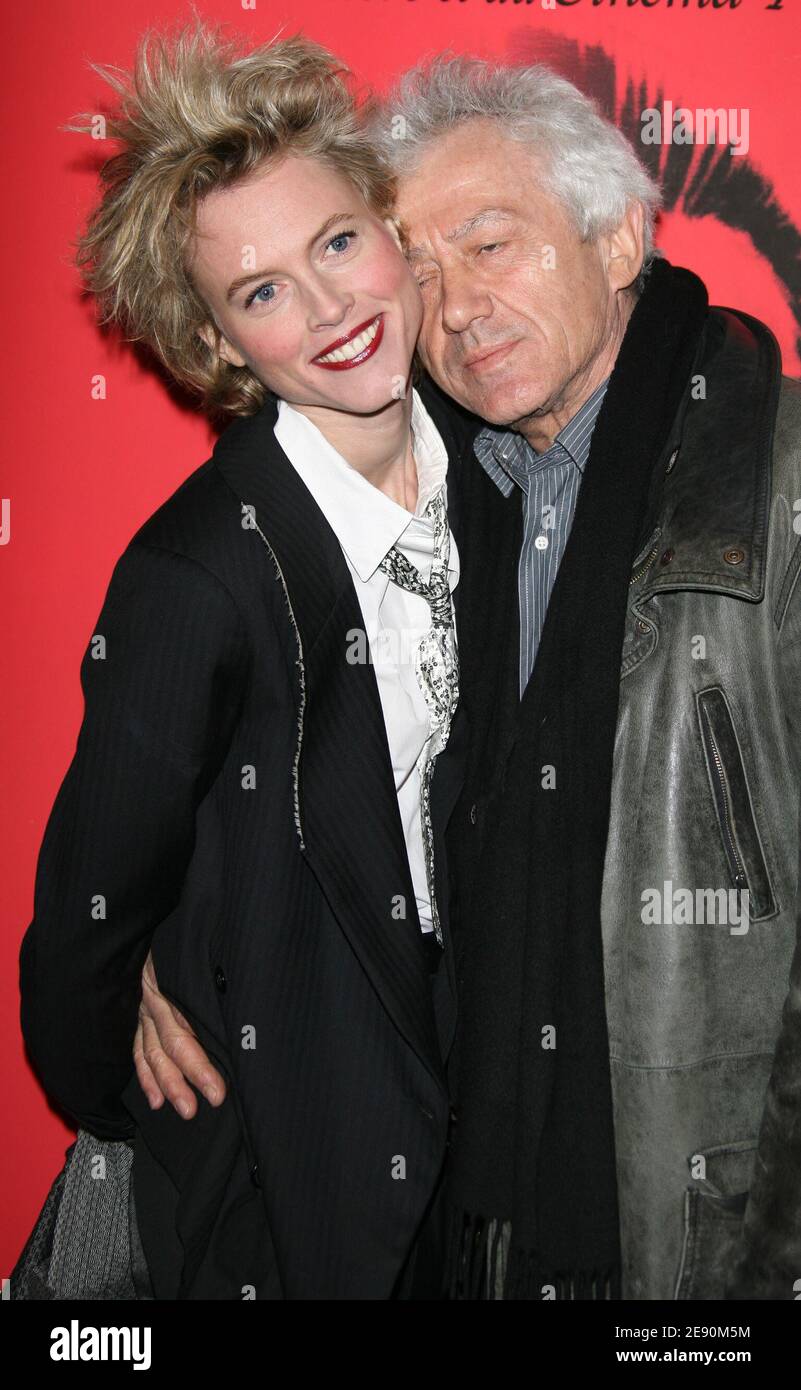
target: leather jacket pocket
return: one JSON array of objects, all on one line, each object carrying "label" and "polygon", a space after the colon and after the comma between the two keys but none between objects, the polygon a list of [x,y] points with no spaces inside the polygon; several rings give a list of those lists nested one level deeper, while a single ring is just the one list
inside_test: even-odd
[{"label": "leather jacket pocket", "polygon": [[755,816],[740,746],[726,695],[720,686],[700,691],[696,696],[698,716],[707,769],[723,847],[733,888],[749,891],[749,917],[752,922],[775,916],[777,910]]},{"label": "leather jacket pocket", "polygon": [[689,1171],[699,1173],[685,1193],[683,1246],[677,1274],[674,1296],[676,1300],[723,1300],[727,1280],[740,1252],[743,1220],[753,1171],[757,1145],[757,1140],[747,1140],[700,1150],[688,1158]]}]

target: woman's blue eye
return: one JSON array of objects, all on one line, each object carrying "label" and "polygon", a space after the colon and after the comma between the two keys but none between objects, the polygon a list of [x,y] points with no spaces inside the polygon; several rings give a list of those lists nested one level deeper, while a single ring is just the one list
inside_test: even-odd
[{"label": "woman's blue eye", "polygon": [[[252,291],[245,299],[244,306],[246,310],[255,302],[263,304],[270,303],[275,296],[274,293],[268,298],[262,297],[263,292],[269,290],[274,291],[275,287],[273,282],[266,282]],[[339,233],[326,242],[326,250],[337,242],[349,241],[359,235],[353,228]],[[342,251],[347,250],[349,246],[345,246],[338,254],[342,254]]]},{"label": "woman's blue eye", "polygon": [[271,290],[275,288],[272,282],[266,282],[253,290],[246,298],[244,305],[246,309],[256,300],[261,303],[267,303],[272,301],[269,299],[263,299],[259,298],[263,290]]},{"label": "woman's blue eye", "polygon": [[333,246],[335,242],[353,238],[357,236],[357,232],[354,230],[347,230],[339,233],[329,240],[327,247]]}]

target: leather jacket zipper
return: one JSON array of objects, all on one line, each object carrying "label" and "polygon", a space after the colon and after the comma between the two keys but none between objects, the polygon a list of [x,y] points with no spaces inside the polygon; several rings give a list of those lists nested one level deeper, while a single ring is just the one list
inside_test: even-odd
[{"label": "leather jacket zipper", "polygon": [[714,735],[708,709],[703,705],[702,714],[707,731],[713,767],[716,775],[713,780],[718,807],[720,823],[724,833],[724,842],[735,886],[743,890],[748,889],[748,878],[732,832],[729,789],[719,750]]},{"label": "leather jacket zipper", "polygon": [[630,580],[630,586],[637,582],[646,572],[655,559],[659,546],[657,541],[645,559],[632,576]]}]

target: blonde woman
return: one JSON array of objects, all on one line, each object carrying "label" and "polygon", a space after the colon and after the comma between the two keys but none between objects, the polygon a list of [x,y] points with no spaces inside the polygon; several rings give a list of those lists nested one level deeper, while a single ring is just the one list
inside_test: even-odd
[{"label": "blonde woman", "polygon": [[[390,213],[393,183],[364,136],[362,114],[338,61],[300,35],[244,53],[199,23],[173,40],[151,35],[142,42],[132,83],[106,73],[122,98],[108,131],[121,145],[103,169],[104,190],[78,256],[105,316],[151,347],[177,382],[197,392],[206,411],[230,419],[213,452],[136,532],[118,561],[80,670],[86,706],[76,751],[49,818],[37,869],[34,915],[21,950],[23,1036],[47,1090],[87,1134],[133,1145],[133,1201],[154,1298],[438,1298],[443,1166],[450,1118],[445,1068],[456,1016],[440,835],[458,787],[456,769],[429,791],[434,760],[448,742],[459,689],[452,600],[459,560],[445,511],[447,459],[458,451],[449,411],[430,388],[427,409],[410,376],[422,305]],[[160,990],[187,1019],[227,1085],[221,1105],[200,1098],[192,1121],[147,1104],[131,1060],[143,965],[151,950]]]}]

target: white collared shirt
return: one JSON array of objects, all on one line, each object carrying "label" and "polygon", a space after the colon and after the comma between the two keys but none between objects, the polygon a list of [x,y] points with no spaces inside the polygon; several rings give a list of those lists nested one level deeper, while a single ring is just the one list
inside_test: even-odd
[{"label": "white collared shirt", "polygon": [[[377,566],[394,544],[416,566],[425,581],[430,580],[434,546],[433,523],[422,515],[430,499],[441,489],[447,506],[446,480],[448,460],[445,444],[417,392],[413,389],[411,422],[418,473],[418,500],[413,514],[371,484],[329,443],[315,424],[299,411],[280,398],[274,433],[281,447],[320,508],[339,541],[359,599],[383,712],[401,820],[421,927],[425,933],[433,930],[430,898],[427,885],[420,806],[421,776],[429,754],[432,733],[429,712],[415,672],[414,658],[418,644],[431,627],[431,612],[427,599],[400,588]],[[448,580],[451,593],[459,579],[459,556],[451,532]]]}]

